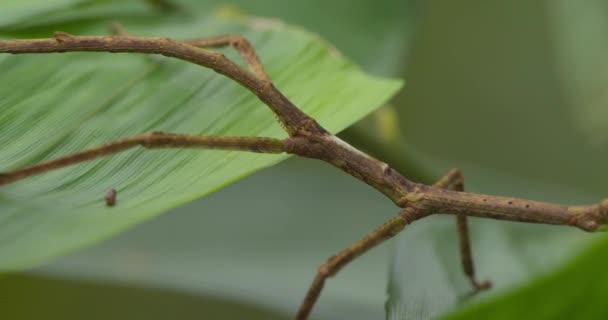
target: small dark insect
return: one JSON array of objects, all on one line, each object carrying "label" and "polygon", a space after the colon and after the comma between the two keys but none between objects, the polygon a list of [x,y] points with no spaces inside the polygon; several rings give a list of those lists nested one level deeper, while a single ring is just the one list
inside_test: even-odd
[{"label": "small dark insect", "polygon": [[114,189],[110,189],[107,193],[104,199],[105,199],[106,205],[112,207],[110,206],[114,206],[116,202],[117,191]]}]

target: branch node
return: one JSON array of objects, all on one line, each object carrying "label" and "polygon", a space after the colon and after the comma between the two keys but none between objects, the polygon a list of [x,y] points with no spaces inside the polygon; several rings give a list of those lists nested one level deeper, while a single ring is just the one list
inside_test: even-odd
[{"label": "branch node", "polygon": [[262,79],[264,80],[260,80],[260,85],[257,91],[258,95],[262,96],[264,95],[271,90],[273,90],[273,84],[271,81]]},{"label": "branch node", "polygon": [[[328,278],[334,275],[331,272],[327,262],[323,264],[318,268],[318,273],[324,278]],[[335,257],[336,256],[332,256],[328,261],[328,262],[334,259]]]},{"label": "branch node", "polygon": [[599,203],[598,208],[598,216],[599,214],[597,221],[599,225],[595,225],[595,230],[600,231],[608,231],[608,199],[604,199]]},{"label": "branch node", "polygon": [[604,199],[598,204],[590,206],[573,206],[568,208],[572,215],[572,216],[568,222],[569,225],[575,226],[587,232],[602,231],[608,231],[608,199]]},{"label": "branch node", "polygon": [[411,192],[407,193],[402,197],[397,200],[397,205],[403,208],[413,206],[413,204],[417,203],[424,199],[424,194],[420,189],[419,187],[415,187]]},{"label": "branch node", "polygon": [[59,31],[55,31],[53,35],[54,39],[59,43],[62,43],[67,42],[73,39],[74,37],[74,36],[65,32]]},{"label": "branch node", "polygon": [[429,214],[426,210],[410,205],[409,206],[400,212],[399,214],[405,221],[405,225],[410,224],[415,221]]}]

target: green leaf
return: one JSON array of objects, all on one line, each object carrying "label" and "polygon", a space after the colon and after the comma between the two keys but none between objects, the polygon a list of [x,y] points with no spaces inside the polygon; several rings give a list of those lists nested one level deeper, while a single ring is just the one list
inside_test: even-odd
[{"label": "green leaf", "polygon": [[[349,245],[396,214],[398,209],[381,194],[321,161],[292,157],[286,161],[255,174],[206,197],[142,224],[131,230],[93,247],[62,257],[35,271],[39,274],[83,281],[93,279],[107,283],[126,284],[135,286],[168,288],[205,297],[212,296],[270,309],[286,314],[292,319],[319,265],[329,257]],[[387,244],[372,250],[349,265],[327,283],[313,312],[312,319],[352,319],[363,320],[384,318],[384,308],[389,251],[391,246]]]},{"label": "green leaf", "polygon": [[[234,83],[210,71],[178,61],[156,59],[134,54],[83,54],[0,56],[0,96],[4,97],[0,103],[0,170],[8,170],[49,159],[130,135],[157,130],[177,133],[281,137],[285,136],[271,114],[253,95]],[[3,187],[0,194],[0,270],[16,270],[34,266],[63,253],[97,242],[142,221],[207,194],[258,169],[275,164],[287,156],[192,150],[134,151],[46,174]],[[245,18],[238,22],[213,16],[154,25],[124,21],[130,31],[137,34],[158,36],[199,37],[230,33],[242,34],[252,41],[274,82],[291,100],[333,132],[341,130],[382,104],[401,86],[399,81],[378,79],[366,75],[314,36],[302,30],[275,21]],[[111,208],[104,206],[103,197],[109,188],[118,189],[118,206]],[[104,24],[65,30],[75,34],[103,33]]]},{"label": "green leaf", "polygon": [[[200,200],[176,209],[98,245],[64,256],[41,268],[36,269],[36,273],[86,281],[91,278],[109,283],[168,288],[207,297],[229,298],[240,303],[271,308],[292,317],[319,264],[395,214],[395,206],[381,195],[324,163],[293,157],[279,165],[255,174]],[[248,13],[261,16],[276,17],[319,34],[339,50],[369,71],[387,76],[400,75],[412,19],[411,1],[338,0],[334,1],[314,0],[299,2],[276,0],[230,0]],[[383,319],[389,245],[379,247],[357,260],[328,283],[313,313],[313,319]],[[203,18],[215,5],[226,1],[184,0],[188,15]],[[49,27],[35,33],[37,37],[48,36]]]},{"label": "green leaf", "polygon": [[532,284],[517,290],[513,290],[495,299],[465,308],[445,318],[454,320],[459,319],[537,319],[541,320],[560,319],[605,319],[608,315],[608,309],[605,303],[608,292],[608,280],[603,275],[608,267],[608,260],[604,258],[608,250],[608,238],[604,237],[599,241],[591,246],[578,257],[570,262],[559,271],[539,279]]}]

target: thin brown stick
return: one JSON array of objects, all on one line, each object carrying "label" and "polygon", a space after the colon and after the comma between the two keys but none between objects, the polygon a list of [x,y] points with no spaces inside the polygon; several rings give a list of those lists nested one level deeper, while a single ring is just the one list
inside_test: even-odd
[{"label": "thin brown stick", "polygon": [[[346,265],[359,256],[376,246],[393,237],[404,229],[405,226],[430,214],[413,207],[407,207],[399,216],[390,220],[375,230],[366,235],[360,240],[337,254],[329,258],[325,263],[320,266],[316,275],[312,283],[298,312],[297,319],[307,319],[307,318],[319,296],[327,278],[332,277],[336,274]],[[459,170],[452,169],[432,186],[439,188],[460,188],[463,184],[463,177]],[[476,290],[489,288],[489,284],[476,282],[474,275],[470,247],[467,242],[468,247],[465,251],[461,250],[463,260],[468,259],[467,263],[464,267],[466,275],[471,279],[473,285]],[[467,217],[462,214],[457,217]],[[465,235],[468,242],[468,234]]]},{"label": "thin brown stick", "polygon": [[323,264],[319,267],[316,275],[301,305],[297,314],[296,319],[301,320],[307,319],[323,288],[327,278],[332,277],[345,266],[359,256],[376,246],[393,237],[404,229],[405,226],[423,217],[412,208],[406,208],[400,215],[388,221],[373,231],[366,235],[360,240],[339,253],[331,257]]},{"label": "thin brown stick", "polygon": [[604,200],[595,205],[568,206],[517,198],[503,197],[446,190],[420,185],[418,190],[409,194],[404,198],[415,200],[411,203],[431,211],[452,214],[461,214],[478,217],[509,221],[561,225],[574,226],[586,231],[602,231],[607,222],[608,212],[608,200]]},{"label": "thin brown stick", "polygon": [[489,280],[480,281],[476,278],[472,251],[471,248],[471,242],[469,236],[467,217],[459,213],[456,217],[457,228],[460,250],[461,262],[464,272],[474,289],[474,293],[491,288],[492,284]]},{"label": "thin brown stick", "polygon": [[221,48],[219,47],[232,46],[240,55],[250,68],[250,70],[254,73],[261,79],[271,82],[271,80],[261,62],[255,50],[248,40],[241,36],[237,35],[225,35],[221,36],[206,38],[184,40],[184,42],[190,45],[198,47]]},{"label": "thin brown stick", "polygon": [[209,68],[232,79],[251,91],[269,106],[285,129],[290,135],[294,135],[303,130],[308,132],[321,133],[327,132],[311,118],[297,108],[270,82],[260,78],[239,66],[220,53],[209,51],[183,42],[165,38],[152,38],[129,36],[75,36],[62,32],[56,32],[53,38],[47,39],[15,40],[8,40],[0,41],[0,53],[22,54],[27,53],[55,53],[83,51],[88,52],[109,52],[113,53],[124,52],[151,54],[158,54],[183,60]]},{"label": "thin brown stick", "polygon": [[[182,42],[200,48],[220,48],[230,46],[234,48],[240,55],[253,73],[257,75],[261,79],[272,82],[257,54],[255,49],[247,39],[239,35],[223,35],[221,36],[217,36],[205,38],[201,38],[182,40]],[[122,36],[132,36],[120,23],[116,22],[111,24],[110,30],[113,35]]]},{"label": "thin brown stick", "polygon": [[[405,225],[435,212],[453,214],[459,217],[470,216],[502,220],[574,226],[587,231],[602,231],[608,222],[608,199],[595,205],[581,206],[565,206],[522,199],[485,195],[442,189],[444,182],[429,186],[410,181],[386,164],[356,149],[327,131],[287,99],[269,80],[251,46],[231,38],[216,38],[209,40],[178,41],[165,38],[148,38],[129,36],[96,37],[92,36],[74,36],[58,31],[52,39],[0,40],[0,53],[53,53],[81,51],[110,52],[127,52],[162,55],[187,61],[209,68],[234,80],[253,93],[273,111],[290,138],[283,140],[250,137],[234,138],[203,136],[192,136],[160,133],[136,136],[0,175],[0,185],[74,164],[117,153],[138,146],[153,148],[176,148],[203,147],[271,153],[285,152],[328,162],[379,191],[400,207],[404,208],[400,217],[394,218],[353,245],[327,261],[320,269],[307,295],[298,315],[298,319],[306,319],[324,284],[326,278],[331,276],[355,258],[400,231]],[[196,47],[195,45],[217,46],[232,45],[239,51],[254,72],[247,71],[221,54]],[[463,260],[466,272],[473,274],[472,264]]]},{"label": "thin brown stick", "polygon": [[140,146],[150,149],[167,148],[194,148],[247,151],[262,153],[281,153],[285,152],[284,141],[271,138],[243,137],[201,136],[196,135],[176,134],[157,132],[139,135],[111,142],[107,144],[92,148],[52,160],[34,165],[10,172],[0,174],[0,185],[11,183],[35,175],[118,153]]},{"label": "thin brown stick", "polygon": [[[464,272],[476,292],[491,288],[491,282],[487,281],[479,281],[476,279],[474,265],[473,257],[469,235],[467,216],[463,214],[456,214],[456,220],[459,243],[461,262]],[[452,169],[439,181],[433,186],[446,189],[452,189],[456,191],[464,191],[464,177],[459,169]]]}]

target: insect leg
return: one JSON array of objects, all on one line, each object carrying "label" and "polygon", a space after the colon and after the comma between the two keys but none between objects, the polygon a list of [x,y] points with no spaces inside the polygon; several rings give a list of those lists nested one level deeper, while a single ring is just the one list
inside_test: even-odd
[{"label": "insect leg", "polygon": [[[464,272],[476,292],[486,289],[491,288],[491,282],[487,281],[478,281],[475,276],[474,263],[471,248],[467,217],[462,214],[457,214],[456,219],[461,259]],[[456,169],[452,169],[441,179],[434,185],[436,187],[457,190],[455,191],[464,191],[464,178],[460,170]]]},{"label": "insect leg", "polygon": [[238,137],[212,136],[177,134],[157,132],[147,134],[143,134],[115,141],[62,157],[30,166],[10,172],[4,173],[0,173],[0,185],[11,183],[31,176],[40,174],[79,163],[107,156],[125,151],[138,146],[151,149],[162,148],[193,148],[214,149],[248,151],[262,153],[281,153],[285,152],[284,141],[279,139],[255,137]]}]

